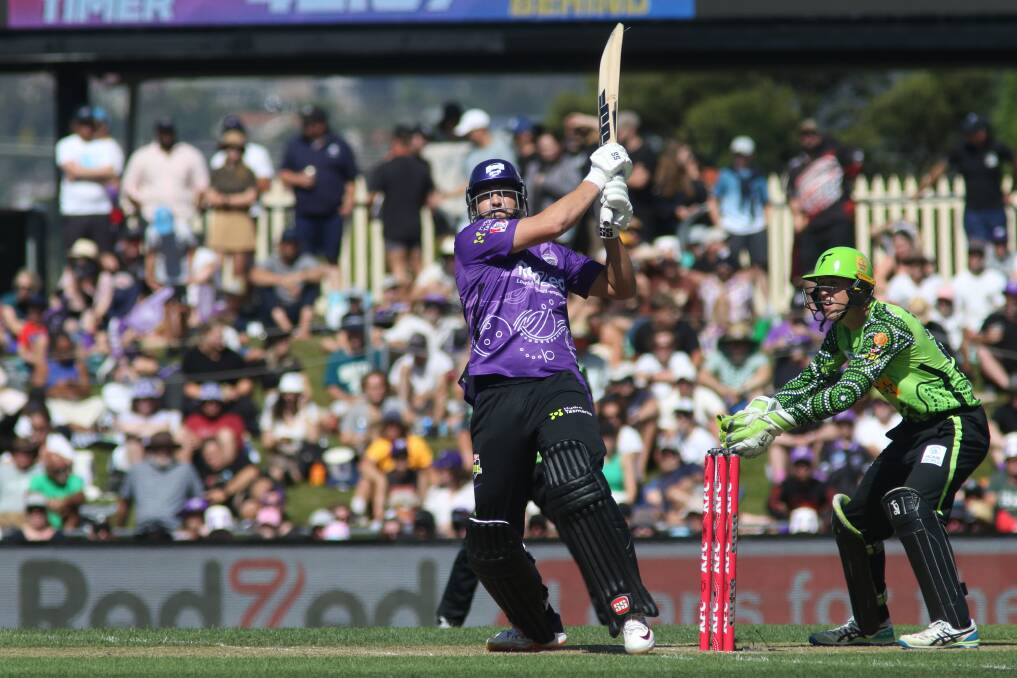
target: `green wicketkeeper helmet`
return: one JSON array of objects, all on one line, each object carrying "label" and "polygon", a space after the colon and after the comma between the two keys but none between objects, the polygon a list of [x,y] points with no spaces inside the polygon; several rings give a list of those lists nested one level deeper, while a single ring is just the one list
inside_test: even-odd
[{"label": "green wicketkeeper helmet", "polygon": [[[837,277],[852,280],[852,286],[848,291],[849,298],[848,307],[865,306],[872,298],[875,282],[871,260],[858,249],[845,246],[837,246],[824,251],[820,256],[812,273],[802,276],[804,280],[815,283],[822,277]],[[826,312],[820,305],[819,292],[823,287],[816,285],[806,289],[807,306],[817,320],[822,318],[830,319]]]}]

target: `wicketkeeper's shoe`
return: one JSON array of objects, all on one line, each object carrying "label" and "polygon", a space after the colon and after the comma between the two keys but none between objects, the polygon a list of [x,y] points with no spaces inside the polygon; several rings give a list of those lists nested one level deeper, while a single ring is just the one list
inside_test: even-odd
[{"label": "wicketkeeper's shoe", "polygon": [[566,634],[563,630],[555,633],[554,639],[547,643],[537,643],[526,636],[518,629],[513,627],[500,632],[486,641],[486,649],[491,652],[533,652],[545,650],[553,650],[565,645],[567,638]]},{"label": "wicketkeeper's shoe", "polygon": [[902,635],[897,643],[907,649],[950,649],[954,648],[967,649],[975,649],[979,647],[980,640],[976,624],[972,621],[968,627],[961,629],[956,629],[946,621],[938,620],[931,623],[928,628],[917,633]]},{"label": "wicketkeeper's shoe", "polygon": [[871,635],[864,635],[856,623],[853,616],[845,624],[830,630],[815,633],[810,635],[809,640],[810,644],[816,646],[866,646],[889,645],[894,644],[895,640],[892,624],[889,619],[883,622],[875,633]]},{"label": "wicketkeeper's shoe", "polygon": [[647,653],[653,649],[655,645],[655,641],[653,631],[648,626],[644,617],[631,617],[624,622],[622,632],[625,651],[629,654],[643,654]]}]

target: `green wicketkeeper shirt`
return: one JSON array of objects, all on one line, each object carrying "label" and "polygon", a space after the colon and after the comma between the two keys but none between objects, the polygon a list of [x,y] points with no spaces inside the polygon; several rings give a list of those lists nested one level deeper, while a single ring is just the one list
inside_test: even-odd
[{"label": "green wicketkeeper shirt", "polygon": [[784,386],[774,397],[799,425],[821,420],[850,408],[875,387],[901,414],[906,421],[921,422],[948,412],[980,404],[967,377],[958,369],[955,361],[938,343],[917,318],[898,306],[873,300],[864,326],[854,331],[837,322],[829,330],[819,351],[803,372]]}]

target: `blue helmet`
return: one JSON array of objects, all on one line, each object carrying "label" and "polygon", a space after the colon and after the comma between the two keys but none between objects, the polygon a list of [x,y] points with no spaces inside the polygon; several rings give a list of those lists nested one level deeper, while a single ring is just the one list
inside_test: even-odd
[{"label": "blue helmet", "polygon": [[[466,197],[469,218],[471,222],[492,216],[497,212],[504,212],[510,218],[520,218],[528,215],[527,191],[521,176],[513,164],[505,160],[493,158],[479,163],[471,172]],[[490,197],[495,193],[512,196],[516,204],[515,208],[494,207],[482,213],[477,209],[481,201]]]}]

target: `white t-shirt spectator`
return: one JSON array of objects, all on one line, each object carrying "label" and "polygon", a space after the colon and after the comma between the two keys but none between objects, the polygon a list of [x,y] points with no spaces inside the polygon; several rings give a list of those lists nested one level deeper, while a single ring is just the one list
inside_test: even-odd
[{"label": "white t-shirt spectator", "polygon": [[22,513],[25,508],[25,499],[28,492],[30,480],[33,476],[38,475],[43,472],[41,464],[37,463],[23,471],[18,469],[8,453],[5,453],[0,459],[0,513]]},{"label": "white t-shirt spectator", "polygon": [[661,382],[650,382],[653,375],[666,371],[675,374],[680,374],[690,370],[694,374],[696,369],[689,356],[683,351],[674,351],[665,365],[652,353],[645,353],[637,359],[634,366],[636,375],[650,384],[650,390],[658,401],[663,401],[669,398],[674,392],[675,387],[671,383]]},{"label": "white t-shirt spectator", "polygon": [[[111,167],[118,176],[123,171],[124,161],[123,153],[116,141],[107,138],[87,141],[75,134],[62,138],[55,146],[56,165],[61,166],[71,161],[85,169],[98,169],[104,167]],[[73,216],[109,214],[112,210],[112,203],[104,185],[100,182],[89,180],[70,180],[64,175],[61,180],[60,189],[60,212],[64,215]]]},{"label": "white t-shirt spectator", "polygon": [[472,483],[468,482],[461,487],[457,489],[434,486],[430,487],[424,499],[422,507],[434,516],[439,534],[450,535],[452,530],[452,512],[456,509],[463,509],[472,514],[475,507],[474,491]]},{"label": "white t-shirt spectator", "polygon": [[917,283],[906,273],[902,272],[893,276],[887,285],[886,298],[889,302],[908,309],[913,299],[921,298],[930,306],[934,306],[937,293],[943,285],[943,279],[937,275],[932,275]]},{"label": "white t-shirt spectator", "polygon": [[959,272],[954,278],[952,283],[957,314],[961,317],[964,329],[979,331],[988,315],[1003,305],[1003,290],[1006,284],[1006,277],[999,270],[985,269],[979,275],[968,271]]},{"label": "white t-shirt spectator", "polygon": [[870,450],[882,451],[892,442],[885,434],[901,422],[902,418],[898,413],[894,413],[885,425],[871,413],[867,412],[858,418],[854,432],[854,438],[857,443]]},{"label": "white t-shirt spectator", "polygon": [[434,390],[440,385],[441,381],[449,372],[454,370],[454,362],[448,355],[441,351],[437,351],[429,354],[426,362],[422,368],[417,367],[411,354],[403,355],[393,363],[389,376],[390,383],[394,386],[398,387],[400,376],[405,366],[410,365],[410,386],[414,394],[424,393]]},{"label": "white t-shirt spectator", "polygon": [[704,465],[706,455],[709,450],[718,446],[718,442],[714,436],[701,426],[694,426],[685,437],[681,436],[674,431],[668,431],[661,434],[658,440],[658,447],[667,447],[678,451],[684,464]]},{"label": "white t-shirt spectator", "polygon": [[297,454],[302,443],[309,442],[318,442],[310,439],[312,428],[319,422],[321,414],[317,405],[312,402],[304,403],[290,420],[283,417],[277,418],[273,415],[275,404],[278,398],[278,394],[272,393],[266,399],[260,419],[260,427],[263,432],[270,432],[276,440],[279,451],[285,454]]}]

